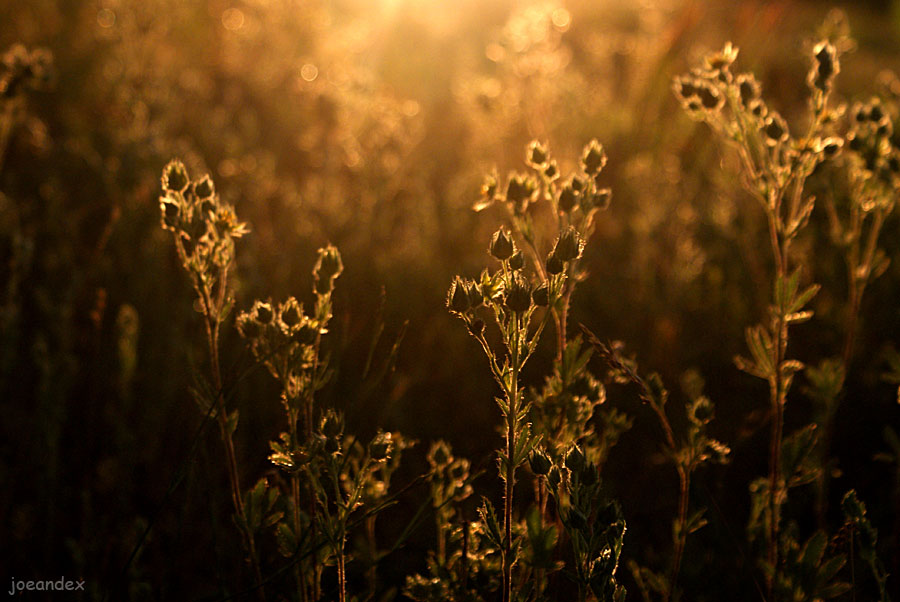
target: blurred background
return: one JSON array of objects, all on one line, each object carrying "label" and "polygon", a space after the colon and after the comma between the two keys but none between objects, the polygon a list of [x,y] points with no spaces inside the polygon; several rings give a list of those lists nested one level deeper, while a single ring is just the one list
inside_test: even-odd
[{"label": "blurred background", "polygon": [[[0,164],[0,563],[7,578],[85,577],[92,600],[120,575],[143,527],[157,521],[127,575],[135,599],[172,600],[216,599],[241,563],[217,432],[207,429],[195,454],[190,447],[202,417],[189,394],[193,370],[204,363],[202,323],[192,308],[193,293],[159,217],[159,174],[169,158],[180,157],[195,176],[207,172],[252,232],[237,243],[236,304],[246,310],[256,298],[310,297],[315,250],[330,241],[341,249],[346,270],[338,281],[329,354],[338,374],[321,396],[322,403],[351,410],[348,429],[369,436],[378,424],[418,440],[394,482],[407,482],[425,470],[425,450],[440,437],[487,472],[480,493],[499,499],[492,453],[500,441],[493,380],[479,348],[443,305],[452,275],[474,276],[487,264],[486,242],[504,218],[498,208],[472,212],[484,174],[523,168],[525,146],[534,137],[547,143],[565,174],[576,167],[581,147],[596,137],[610,155],[604,178],[614,196],[585,252],[590,278],[577,289],[571,317],[606,339],[622,339],[644,369],[658,371],[675,392],[685,370],[698,369],[718,410],[712,433],[733,448],[732,464],[699,473],[693,502],[708,509],[709,524],[687,547],[683,583],[699,600],[752,599],[754,571],[743,557],[750,480],[767,472],[768,431],[762,416],[768,402],[765,384],[737,371],[731,358],[744,350],[743,329],[761,318],[769,296],[770,267],[760,212],[728,165],[732,152],[684,114],[671,91],[671,79],[729,40],[739,47],[738,69],[756,72],[768,102],[794,125],[805,110],[809,43],[832,7],[818,1],[711,1],[305,0],[28,0],[0,4],[0,53],[17,43],[53,53],[49,80],[27,93]],[[832,513],[844,491],[856,487],[880,533],[895,593],[900,572],[900,469],[882,429],[900,423],[896,386],[884,381],[886,351],[900,339],[900,260],[867,290],[857,356],[838,415],[832,452],[841,471],[832,484]],[[607,492],[621,501],[628,524],[624,558],[662,566],[675,510],[677,479],[662,458],[659,426],[631,389],[610,385],[608,402],[635,418],[602,471]],[[845,101],[869,99],[883,70],[900,68],[900,4],[885,0],[841,3],[858,46],[843,59],[836,92]],[[813,321],[796,328],[792,354],[811,364],[838,352],[846,293],[844,264],[827,238],[826,218],[816,213],[803,247],[812,280],[823,284]],[[242,417],[236,436],[245,487],[268,472],[268,443],[285,427],[276,384],[260,371],[234,397]],[[360,375],[380,322],[385,331],[375,353],[384,354],[408,320],[395,371],[377,389],[365,388]],[[396,585],[416,569],[433,543],[426,527],[381,568],[384,581]],[[396,536],[424,491],[415,490],[379,524],[387,539]],[[235,370],[250,360],[233,328],[225,328],[223,365]],[[800,385],[787,407],[788,427],[808,423],[812,409]],[[523,375],[527,384],[540,385],[553,357],[549,345]],[[900,253],[897,216],[890,216],[882,242],[890,258]],[[799,494],[795,519],[802,521],[812,495]]]}]

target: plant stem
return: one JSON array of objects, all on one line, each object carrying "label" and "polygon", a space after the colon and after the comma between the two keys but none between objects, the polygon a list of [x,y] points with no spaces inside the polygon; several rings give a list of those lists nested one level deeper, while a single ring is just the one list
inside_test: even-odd
[{"label": "plant stem", "polygon": [[511,541],[513,498],[513,494],[515,482],[515,468],[514,457],[516,445],[516,427],[518,411],[518,390],[520,331],[519,314],[515,311],[513,318],[515,329],[511,338],[511,381],[509,387],[507,422],[506,452],[507,456],[506,479],[506,487],[504,503],[504,515],[505,531],[503,567],[503,602],[510,602],[512,589],[511,573],[512,565],[512,548]]},{"label": "plant stem", "polygon": [[229,430],[222,383],[218,349],[220,320],[219,312],[225,293],[227,270],[223,270],[219,288],[220,301],[213,306],[208,290],[204,286],[202,298],[206,316],[205,322],[210,356],[211,371],[216,394],[217,416],[222,440],[226,451],[227,465],[234,509],[241,526],[254,576],[255,585],[260,585],[256,595],[260,601],[266,600],[262,585],[262,578],[253,535],[248,526],[241,493],[237,464],[232,435]]}]

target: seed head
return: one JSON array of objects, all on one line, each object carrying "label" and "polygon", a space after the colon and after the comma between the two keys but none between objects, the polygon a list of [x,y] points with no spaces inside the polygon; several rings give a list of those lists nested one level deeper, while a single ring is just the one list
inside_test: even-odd
[{"label": "seed head", "polygon": [[493,234],[490,245],[490,252],[492,256],[502,261],[510,258],[514,252],[514,245],[510,235],[503,226]]},{"label": "seed head", "polygon": [[174,159],[166,165],[163,171],[162,182],[163,189],[175,192],[184,192],[190,182],[187,171],[183,163],[180,160]]},{"label": "seed head", "polygon": [[531,287],[528,281],[517,272],[512,278],[508,288],[505,293],[505,304],[507,308],[516,313],[525,313],[531,306]]},{"label": "seed head", "polygon": [[607,157],[605,151],[600,143],[596,139],[592,139],[584,149],[582,157],[582,165],[585,172],[589,175],[594,175],[603,169],[607,161]]}]

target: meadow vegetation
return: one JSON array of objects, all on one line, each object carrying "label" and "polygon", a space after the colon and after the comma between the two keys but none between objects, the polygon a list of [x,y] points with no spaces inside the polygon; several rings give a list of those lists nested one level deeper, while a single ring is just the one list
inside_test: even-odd
[{"label": "meadow vegetation", "polygon": [[878,600],[900,599],[900,336],[897,196],[900,191],[899,27],[882,4],[848,4],[847,12],[802,2],[620,3],[397,0],[321,3],[290,0],[39,2],[0,6],[0,483],[0,564],[11,579],[85,578],[84,600],[495,601]]}]

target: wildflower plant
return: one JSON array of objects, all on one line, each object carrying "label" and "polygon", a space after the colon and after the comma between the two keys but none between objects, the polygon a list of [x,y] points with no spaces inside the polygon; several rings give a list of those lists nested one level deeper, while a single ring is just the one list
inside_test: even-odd
[{"label": "wildflower plant", "polygon": [[[246,225],[238,221],[233,207],[221,200],[209,175],[192,181],[184,164],[178,160],[173,160],[163,169],[160,203],[162,228],[172,233],[180,262],[189,276],[196,295],[195,308],[203,317],[207,341],[211,379],[207,381],[198,376],[199,383],[194,392],[202,411],[215,414],[226,453],[226,460],[235,519],[240,529],[257,584],[262,581],[254,534],[249,521],[241,488],[233,437],[238,421],[238,410],[228,411],[219,357],[221,325],[225,322],[233,306],[233,293],[228,276],[234,260],[235,241],[248,231]],[[261,598],[265,596],[261,587],[258,591]]]},{"label": "wildflower plant", "polygon": [[[543,596],[547,574],[559,568],[552,557],[557,541],[557,529],[548,523],[547,469],[537,458],[559,461],[578,442],[589,446],[588,464],[595,470],[605,444],[607,448],[629,424],[623,415],[611,414],[602,437],[596,437],[589,423],[605,397],[602,385],[586,370],[591,351],[582,351],[579,339],[568,339],[567,326],[570,301],[576,283],[585,276],[579,266],[585,243],[593,231],[595,214],[609,205],[610,189],[602,188],[600,174],[608,159],[600,143],[591,140],[581,156],[581,170],[562,181],[558,165],[544,144],[534,140],[526,149],[526,162],[533,174],[511,173],[502,192],[497,174],[489,175],[482,188],[482,200],[474,206],[477,211],[496,204],[505,209],[511,228],[502,226],[492,236],[488,251],[500,265],[493,271],[485,269],[477,281],[456,276],[448,292],[447,307],[463,321],[484,352],[503,395],[496,398],[504,420],[505,448],[498,452],[501,478],[505,486],[502,524],[496,517],[492,505],[486,499],[479,512],[489,540],[501,552],[503,601],[523,595]],[[519,381],[523,367],[536,350],[542,332],[550,318],[556,325],[557,349],[554,371],[541,391],[525,391]],[[530,458],[532,471],[540,470],[535,481],[538,511],[530,514],[523,528],[517,529],[513,501],[517,470]],[[576,582],[583,597],[591,591],[592,566],[603,550],[570,532],[578,566]],[[549,229],[555,238],[549,253],[542,248],[548,238],[534,208],[547,203],[552,217]],[[582,491],[585,516],[597,516],[599,481],[593,489]],[[513,569],[520,559],[528,586],[515,593]],[[486,328],[485,314],[499,332],[499,345]],[[613,563],[603,568],[611,580],[618,565],[618,551]],[[549,452],[533,453],[542,439]],[[562,510],[560,494],[556,489],[557,509]]]},{"label": "wildflower plant", "polygon": [[613,378],[618,382],[637,385],[641,399],[655,414],[664,434],[665,457],[674,465],[679,481],[678,510],[672,525],[673,551],[670,565],[667,573],[657,573],[632,561],[631,569],[645,600],[649,600],[651,591],[665,601],[679,598],[678,579],[688,536],[705,526],[704,509],[690,510],[690,498],[691,480],[694,473],[705,464],[726,463],[730,452],[728,446],[708,435],[708,427],[714,416],[714,406],[711,400],[703,394],[703,379],[693,370],[685,374],[682,385],[689,400],[684,406],[688,425],[683,434],[677,435],[667,412],[669,393],[658,374],[654,373],[644,377],[639,374],[637,363],[623,354],[623,345],[619,342],[605,344],[585,328],[586,338],[610,367]]}]

